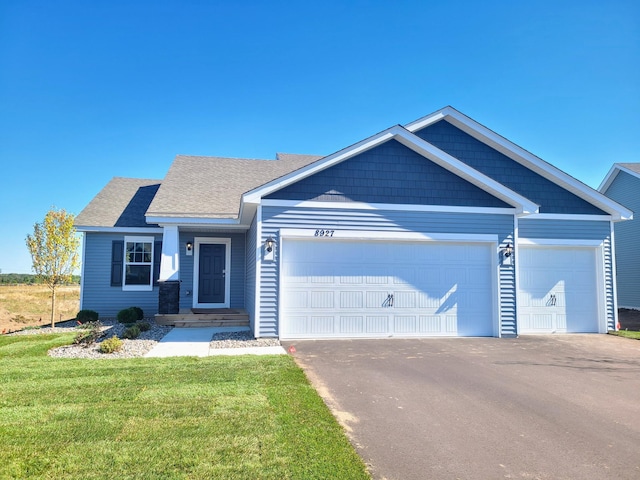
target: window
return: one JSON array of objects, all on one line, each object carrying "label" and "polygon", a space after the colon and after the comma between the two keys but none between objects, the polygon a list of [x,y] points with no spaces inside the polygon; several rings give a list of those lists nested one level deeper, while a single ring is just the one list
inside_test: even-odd
[{"label": "window", "polygon": [[154,251],[154,237],[125,237],[124,254],[124,275],[123,290],[152,290],[153,286],[152,279]]}]

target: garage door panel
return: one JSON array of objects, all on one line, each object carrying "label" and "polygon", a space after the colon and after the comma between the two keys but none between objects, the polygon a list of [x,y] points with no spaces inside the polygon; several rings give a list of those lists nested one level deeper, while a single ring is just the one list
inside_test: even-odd
[{"label": "garage door panel", "polygon": [[520,333],[598,332],[598,306],[596,257],[594,248],[568,247],[535,247],[521,246],[518,255],[519,259],[518,318]]},{"label": "garage door panel", "polygon": [[[491,248],[487,245],[423,243],[399,243],[331,241],[284,240],[282,248],[281,337],[286,338],[343,337],[383,337],[395,335],[493,335],[493,284]],[[323,257],[318,255],[314,247],[321,244]],[[355,252],[359,252],[363,262],[354,261]],[[327,255],[326,244],[331,245],[331,254]]]}]

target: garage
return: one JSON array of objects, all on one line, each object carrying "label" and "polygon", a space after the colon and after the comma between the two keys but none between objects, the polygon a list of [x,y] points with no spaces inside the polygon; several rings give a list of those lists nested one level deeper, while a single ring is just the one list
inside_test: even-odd
[{"label": "garage", "polygon": [[493,263],[494,243],[469,243],[422,241],[370,241],[327,238],[285,239],[282,248],[282,279],[280,323],[280,338],[339,338],[433,336],[493,336],[497,334],[497,317],[494,302],[496,267]]},{"label": "garage", "polygon": [[591,247],[560,247],[520,246],[518,254],[519,284],[518,293],[519,333],[524,334],[549,333],[598,333],[599,329],[597,276],[593,273],[598,271],[596,260],[598,249]]}]

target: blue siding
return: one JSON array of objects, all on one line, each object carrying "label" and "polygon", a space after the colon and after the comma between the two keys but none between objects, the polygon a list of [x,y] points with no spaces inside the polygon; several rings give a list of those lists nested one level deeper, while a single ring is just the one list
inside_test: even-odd
[{"label": "blue siding", "polygon": [[[189,240],[193,242],[195,237],[220,238],[231,238],[231,268],[230,291],[230,308],[245,308],[245,271],[246,267],[245,256],[246,245],[245,247],[246,236],[244,232],[240,233],[235,232],[231,233],[217,232],[219,233],[203,232],[180,232],[180,278],[181,282],[180,297],[180,309],[187,310],[193,308],[193,279],[195,254],[191,256],[187,256],[184,246]],[[191,295],[186,295],[188,290]]]},{"label": "blue siding", "polygon": [[[447,233],[468,234],[493,234],[498,236],[500,246],[513,242],[513,219],[512,215],[418,212],[402,211],[380,211],[312,209],[275,207],[263,207],[262,242],[270,235],[277,239],[280,228],[306,228],[313,229],[321,226],[328,229],[345,230],[365,230],[395,232]],[[279,284],[278,279],[279,249],[275,248],[276,259],[272,262],[261,262],[260,313],[260,336],[273,337],[278,335],[278,298]],[[515,304],[515,275],[513,266],[501,266],[499,271],[501,335],[516,335]]]},{"label": "blue siding", "polygon": [[619,172],[605,193],[607,196],[630,209],[634,212],[634,220],[615,223],[614,229],[616,260],[617,290],[618,305],[622,307],[640,309],[640,179],[625,172]]},{"label": "blue siding", "polygon": [[385,143],[280,190],[266,197],[272,199],[401,204],[439,205],[497,207],[510,207],[506,203],[418,154],[395,140],[391,140]]},{"label": "blue siding", "polygon": [[610,227],[611,223],[607,221],[590,221],[535,219],[525,219],[519,219],[519,237],[523,239],[530,239],[597,240],[603,242],[604,266],[604,288],[605,304],[608,328],[615,329],[615,319],[612,257]]},{"label": "blue siding", "polygon": [[246,253],[245,296],[245,307],[249,314],[251,330],[256,334],[255,329],[255,302],[257,250],[257,217],[254,217],[250,228],[246,236]]},{"label": "blue siding", "polygon": [[518,193],[540,205],[540,213],[607,214],[601,210],[573,194],[469,135],[446,121],[442,120],[417,132],[416,135]]},{"label": "blue siding", "polygon": [[[121,287],[110,287],[112,240],[124,240],[125,234],[87,232],[84,239],[85,243],[84,249],[85,253],[83,276],[82,308],[97,311],[102,318],[115,317],[119,310],[133,306],[137,306],[143,309],[145,316],[151,316],[157,313],[158,307],[158,286],[154,287],[152,291],[123,291]],[[157,242],[162,240],[162,235],[144,234],[138,235],[153,236]]]}]

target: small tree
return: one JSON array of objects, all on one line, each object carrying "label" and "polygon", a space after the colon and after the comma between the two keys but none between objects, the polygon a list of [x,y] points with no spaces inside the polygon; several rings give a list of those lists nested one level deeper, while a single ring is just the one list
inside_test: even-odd
[{"label": "small tree", "polygon": [[63,209],[57,210],[53,207],[47,213],[43,222],[35,224],[33,235],[27,235],[26,242],[32,258],[33,270],[36,274],[51,290],[51,326],[55,327],[55,320],[56,290],[58,286],[70,282],[73,272],[80,265],[77,252],[80,242],[73,225],[74,215],[67,212]]}]

